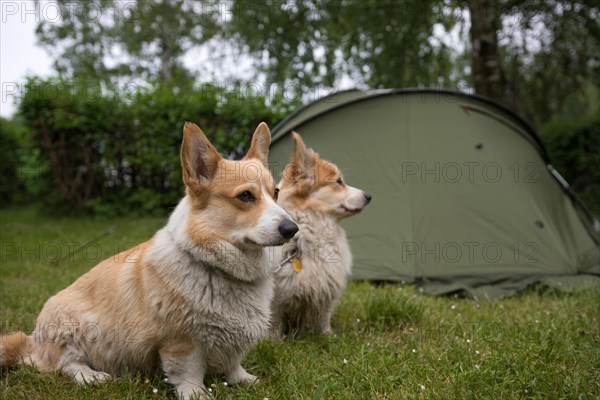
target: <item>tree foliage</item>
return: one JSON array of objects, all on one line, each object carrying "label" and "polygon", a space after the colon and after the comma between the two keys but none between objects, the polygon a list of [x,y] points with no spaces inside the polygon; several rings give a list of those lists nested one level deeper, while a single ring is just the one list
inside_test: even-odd
[{"label": "tree foliage", "polygon": [[[344,77],[369,88],[428,86],[464,89],[464,83],[472,85],[477,93],[496,99],[523,114],[538,127],[557,115],[576,111],[580,115],[589,112],[592,104],[589,94],[599,90],[600,84],[600,3],[590,0],[428,0],[424,1],[398,0],[348,0],[337,2],[313,0],[283,2],[235,0],[229,22],[223,28],[224,36],[233,40],[257,60],[263,72],[273,81],[295,80],[304,86],[335,85]],[[467,43],[461,55],[461,46],[450,48],[442,38],[452,31],[470,33],[459,37]],[[464,55],[471,59],[468,69],[463,64]]]},{"label": "tree foliage", "polygon": [[181,0],[165,0],[160,2],[154,1],[137,1],[129,13],[116,20],[114,36],[134,62],[131,73],[136,76],[142,76],[146,78],[160,77],[162,81],[169,81],[179,74],[187,74],[188,72],[183,65],[183,56],[191,49],[202,44],[211,36],[210,32],[215,31],[212,24],[214,20],[203,15],[198,2],[193,2]]},{"label": "tree foliage", "polygon": [[22,129],[16,121],[8,120],[4,118],[0,118],[0,175],[2,178],[0,181],[0,209],[20,199],[21,195],[24,191],[24,183],[21,177],[21,171],[19,171],[20,164],[20,158],[22,151],[21,145],[19,139]]},{"label": "tree foliage", "polygon": [[145,0],[131,1],[109,0],[93,0],[78,2],[70,0],[57,0],[56,4],[61,13],[60,19],[42,19],[37,28],[37,35],[42,45],[53,50],[59,49],[55,56],[55,67],[62,76],[84,76],[107,80],[128,77],[168,81],[179,75],[187,75],[188,71],[184,68],[182,58],[191,49],[204,43],[215,29],[213,24],[215,20],[203,14],[200,2],[181,0]]},{"label": "tree foliage", "polygon": [[[57,0],[55,4],[59,11],[58,18],[42,18],[36,28],[36,34],[41,44],[51,52],[55,60],[54,65],[58,73],[64,76],[82,75],[100,78],[106,77],[111,73],[115,73],[115,68],[111,68],[105,64],[105,57],[110,54],[112,43],[111,25],[104,22],[112,19],[117,11],[115,0],[103,0],[76,2],[68,0]],[[40,0],[36,0],[39,6]],[[109,11],[112,16],[108,16]]]},{"label": "tree foliage", "polygon": [[273,82],[292,81],[308,87],[322,85],[333,86],[344,75],[371,87],[399,87],[448,83],[451,67],[450,50],[447,46],[432,39],[435,24],[451,24],[450,20],[443,20],[443,0],[426,0],[418,2],[407,0],[350,0],[335,2],[324,0],[312,0],[289,2],[275,2],[268,0],[253,1],[235,0],[232,7],[232,16],[224,29],[224,37],[231,39],[259,61],[260,67]]},{"label": "tree foliage", "polygon": [[575,118],[559,118],[546,125],[542,131],[542,137],[546,144],[555,168],[563,174],[566,179],[589,207],[596,216],[600,216],[600,114],[596,114]]},{"label": "tree foliage", "polygon": [[504,67],[513,97],[513,107],[538,127],[558,116],[582,116],[592,111],[595,104],[594,98],[600,89],[600,2],[587,0],[505,0],[503,4],[504,28],[501,32],[502,56]]},{"label": "tree foliage", "polygon": [[[56,54],[56,67],[63,76],[88,76],[109,81],[131,77],[163,82],[182,77],[191,78],[196,73],[185,68],[183,58],[189,51],[208,46],[208,40],[218,38],[217,43],[229,42],[236,53],[210,59],[224,71],[241,56],[251,57],[257,68],[256,79],[281,84],[291,83],[303,90],[321,87],[335,88],[343,82],[353,82],[358,86],[376,88],[427,86],[464,89],[466,85],[472,85],[477,93],[497,99],[523,114],[538,127],[558,114],[590,112],[590,98],[600,87],[600,4],[593,0],[347,0],[338,1],[318,0],[234,0],[224,3],[207,0],[141,0],[126,2],[115,0],[92,0],[85,2],[58,1],[64,16],[58,21],[41,21],[37,31],[40,41],[50,49],[61,49]],[[459,33],[459,42],[450,45],[449,32]],[[467,69],[463,62],[467,57],[471,60]],[[214,77],[199,76],[208,81]]]}]

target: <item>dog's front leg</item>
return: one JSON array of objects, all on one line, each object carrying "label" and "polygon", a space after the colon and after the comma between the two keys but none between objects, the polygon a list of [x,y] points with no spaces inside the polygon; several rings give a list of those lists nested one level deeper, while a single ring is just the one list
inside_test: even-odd
[{"label": "dog's front leg", "polygon": [[206,367],[203,361],[204,359],[199,348],[190,342],[185,341],[183,342],[170,343],[159,350],[163,370],[169,382],[176,388],[177,394],[180,399],[187,400],[195,396],[199,399],[205,399],[205,387],[203,382],[206,371]]},{"label": "dog's front leg", "polygon": [[317,320],[318,328],[323,335],[329,335],[333,334],[331,326],[331,321],[333,310],[333,306],[329,306],[324,310],[319,312],[318,317],[318,322]]},{"label": "dog's front leg", "polygon": [[269,334],[270,339],[275,341],[279,341],[283,340],[284,336],[284,325],[282,322],[282,317],[280,312],[277,308],[277,304],[272,304],[273,309],[271,315],[271,320]]}]

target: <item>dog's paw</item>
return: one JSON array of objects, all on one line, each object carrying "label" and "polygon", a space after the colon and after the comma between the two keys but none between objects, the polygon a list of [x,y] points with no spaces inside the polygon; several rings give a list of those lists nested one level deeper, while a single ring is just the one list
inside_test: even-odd
[{"label": "dog's paw", "polygon": [[239,378],[236,383],[256,384],[260,381],[258,377],[253,375],[246,372],[244,376]]},{"label": "dog's paw", "polygon": [[233,373],[227,377],[227,382],[230,384],[244,383],[255,384],[259,382],[258,377],[250,374],[241,367]]},{"label": "dog's paw", "polygon": [[106,381],[112,379],[111,375],[107,373],[103,372],[95,371],[89,370],[91,371],[80,371],[75,375],[75,379],[79,384],[84,385],[94,385],[101,384]]},{"label": "dog's paw", "polygon": [[187,384],[185,385],[180,385],[177,390],[178,399],[183,400],[204,400],[208,398],[208,396],[204,388],[196,385]]}]

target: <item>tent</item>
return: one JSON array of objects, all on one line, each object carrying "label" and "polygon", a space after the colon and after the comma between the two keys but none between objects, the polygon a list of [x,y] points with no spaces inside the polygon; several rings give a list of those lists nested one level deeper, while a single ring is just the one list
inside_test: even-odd
[{"label": "tent", "polygon": [[600,284],[599,225],[569,185],[552,166],[544,144],[530,126],[516,114],[489,99],[457,92],[416,90],[354,90],[335,93],[311,103],[293,113],[274,128],[270,159],[273,171],[281,171],[292,155],[293,143],[290,132],[296,131],[301,134],[306,144],[340,167],[348,183],[372,193],[373,200],[363,213],[343,221],[354,256],[352,279],[414,283],[427,293],[498,297],[510,295],[536,282],[567,289]]}]

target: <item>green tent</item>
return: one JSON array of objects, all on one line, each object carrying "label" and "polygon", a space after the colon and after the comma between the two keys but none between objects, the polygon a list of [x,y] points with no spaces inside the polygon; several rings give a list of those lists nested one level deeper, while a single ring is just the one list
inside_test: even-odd
[{"label": "green tent", "polygon": [[527,123],[508,109],[482,97],[453,92],[430,90],[385,90],[365,91],[351,90],[330,95],[299,109],[274,128],[270,159],[274,171],[280,171],[292,155],[293,143],[290,132],[294,130],[301,134],[306,144],[340,167],[349,183],[371,193],[374,200],[362,213],[342,222],[348,235],[354,257],[353,280],[409,282],[419,285],[427,294],[459,293],[464,295],[499,297],[510,295],[535,282],[566,289],[600,284],[599,225],[566,182],[553,167],[541,140]]}]

